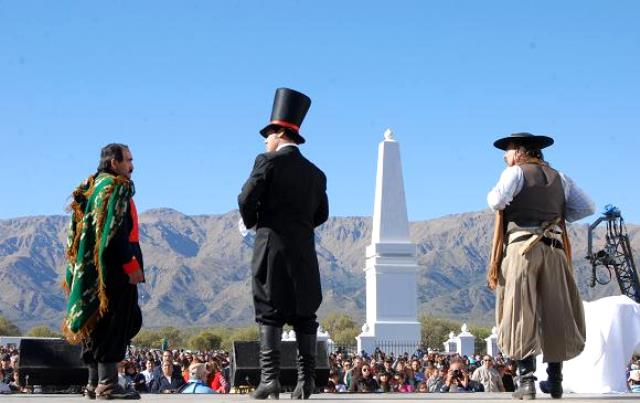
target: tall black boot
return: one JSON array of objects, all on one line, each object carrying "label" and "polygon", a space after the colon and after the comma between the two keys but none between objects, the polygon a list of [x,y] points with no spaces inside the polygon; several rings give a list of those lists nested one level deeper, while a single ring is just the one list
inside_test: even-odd
[{"label": "tall black boot", "polygon": [[536,396],[535,381],[536,361],[534,356],[530,356],[518,361],[517,360],[518,372],[518,387],[512,394],[513,399],[526,400],[533,400]]},{"label": "tall black boot", "polygon": [[259,385],[252,395],[253,399],[263,400],[268,398],[279,399],[280,385],[279,381],[280,363],[280,348],[282,328],[272,326],[260,325],[260,354],[261,380]]},{"label": "tall black boot", "polygon": [[91,363],[87,364],[88,374],[88,382],[85,388],[84,396],[88,399],[92,400],[96,399],[96,395],[95,390],[98,384],[99,379],[98,374],[98,365],[95,361]]},{"label": "tall black boot", "polygon": [[310,334],[296,333],[296,336],[298,348],[297,365],[298,373],[297,385],[291,395],[291,399],[308,399],[315,389],[315,372],[316,350],[316,334]]},{"label": "tall black boot", "polygon": [[563,392],[562,383],[563,378],[562,373],[563,362],[555,363],[551,363],[551,362],[547,364],[547,371],[548,377],[547,381],[540,381],[540,387],[541,391],[545,393],[550,394],[552,398],[558,399],[562,397]]},{"label": "tall black boot", "polygon": [[98,363],[98,369],[99,383],[95,390],[97,400],[110,400],[114,399],[129,400],[136,400],[140,399],[140,395],[134,390],[129,390],[122,387],[118,382],[118,378],[117,363],[113,362],[107,363]]}]

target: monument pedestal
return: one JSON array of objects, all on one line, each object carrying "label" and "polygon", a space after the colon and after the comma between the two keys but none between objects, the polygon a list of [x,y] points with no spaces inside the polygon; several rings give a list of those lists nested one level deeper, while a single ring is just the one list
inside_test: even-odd
[{"label": "monument pedestal", "polygon": [[400,354],[406,352],[412,353],[419,344],[421,327],[417,319],[417,269],[416,245],[410,242],[409,229],[399,148],[399,144],[394,140],[391,131],[387,130],[384,140],[379,146],[372,234],[372,243],[366,249],[366,266],[364,270],[366,283],[366,322],[357,338],[359,352],[364,351],[371,354],[377,346],[386,353]]}]

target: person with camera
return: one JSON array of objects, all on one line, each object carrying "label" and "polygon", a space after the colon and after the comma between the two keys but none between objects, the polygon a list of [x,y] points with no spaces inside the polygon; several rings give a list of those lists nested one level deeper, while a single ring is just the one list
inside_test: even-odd
[{"label": "person with camera", "polygon": [[469,375],[460,359],[452,361],[448,371],[443,385],[441,386],[440,391],[441,393],[454,392],[466,392],[469,385]]}]

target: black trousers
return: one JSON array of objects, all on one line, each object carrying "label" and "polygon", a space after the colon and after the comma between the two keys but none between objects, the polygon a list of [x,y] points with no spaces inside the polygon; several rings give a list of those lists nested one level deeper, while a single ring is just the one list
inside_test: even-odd
[{"label": "black trousers", "polygon": [[99,319],[96,327],[91,333],[83,345],[82,358],[87,365],[98,362],[118,362],[124,359],[127,347],[132,339],[139,331],[142,325],[142,316],[138,301],[138,294],[137,285],[128,284],[128,277],[121,268],[117,267],[107,272],[108,276],[106,283],[106,293],[109,301],[107,313]]}]

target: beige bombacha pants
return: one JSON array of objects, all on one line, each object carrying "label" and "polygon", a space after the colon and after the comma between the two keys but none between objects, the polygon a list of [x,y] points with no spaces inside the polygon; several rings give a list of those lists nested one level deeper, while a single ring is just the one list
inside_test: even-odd
[{"label": "beige bombacha pants", "polygon": [[[568,265],[565,252],[561,249],[539,242],[528,252],[522,256],[521,251],[524,242],[508,243],[501,267],[501,273],[496,293],[496,320],[498,328],[498,346],[505,355],[517,360],[538,355],[542,349],[544,362],[560,362],[568,360],[576,356],[583,350],[585,341],[585,325],[583,305],[575,281],[572,268]],[[510,241],[530,232],[519,231],[508,236]]]}]

